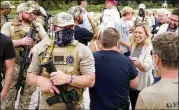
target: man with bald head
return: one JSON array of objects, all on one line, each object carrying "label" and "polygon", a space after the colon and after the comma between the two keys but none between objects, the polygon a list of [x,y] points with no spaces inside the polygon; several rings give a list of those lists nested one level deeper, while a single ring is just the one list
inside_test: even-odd
[{"label": "man with bald head", "polygon": [[152,35],[157,34],[158,30],[159,30],[160,26],[166,23],[167,23],[167,10],[163,8],[159,9],[157,11],[157,15],[156,19],[157,17],[157,22],[153,27],[152,34],[154,34]]}]

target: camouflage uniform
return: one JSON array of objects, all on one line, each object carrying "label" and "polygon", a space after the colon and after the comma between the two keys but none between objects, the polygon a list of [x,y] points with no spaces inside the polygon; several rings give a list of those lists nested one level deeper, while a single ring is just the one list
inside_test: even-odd
[{"label": "camouflage uniform", "polygon": [[[4,105],[3,109],[6,110],[13,110],[15,106],[15,98],[17,94],[17,91],[15,85],[17,82],[18,75],[19,71],[19,65],[15,65],[14,78],[14,80],[13,80],[10,88],[6,97],[4,101]],[[24,91],[23,95],[20,95],[19,106],[18,108],[21,110],[23,109],[27,109],[29,105],[31,98],[31,97],[33,93],[33,92],[37,89],[29,85],[25,84]]]},{"label": "camouflage uniform", "polygon": [[[32,23],[29,26],[25,27],[22,26],[18,18],[15,18],[11,21],[13,22],[8,22],[3,26],[1,32],[10,37],[11,39],[16,40],[22,39],[25,35],[26,37],[30,29],[31,28],[35,28],[39,31],[35,34],[35,39],[34,46],[39,40],[39,33],[37,33],[41,31],[45,32],[46,31],[41,29],[43,28],[41,24],[37,23],[36,24]],[[2,107],[6,110],[10,110],[14,109],[15,105],[15,98],[17,94],[17,91],[15,85],[17,83],[17,79],[19,74],[20,64],[20,51],[23,51],[23,48],[20,46],[16,47],[15,46],[16,53],[15,64],[16,62],[15,67],[14,78],[10,88],[6,97],[4,101],[4,107]],[[37,89],[29,85],[25,84],[23,95],[20,95],[19,108],[20,109],[27,109],[29,105],[33,92]],[[31,7],[29,9],[31,12],[35,10]],[[20,7],[24,6],[20,4],[19,7],[22,6]],[[21,10],[22,12],[22,10],[23,9],[18,8]],[[18,13],[18,9],[17,7],[17,11]],[[7,33],[8,32],[10,33]]]},{"label": "camouflage uniform", "polygon": [[145,18],[137,16],[135,22],[134,20],[134,25],[138,24],[139,23],[147,23],[149,26],[149,18],[147,17],[143,17]]},{"label": "camouflage uniform", "polygon": [[[75,40],[73,40],[73,42],[67,46],[61,47],[60,47],[56,45],[54,47],[54,43],[53,41],[45,42],[48,44],[44,45],[45,44],[39,45],[39,46],[35,52],[31,63],[29,67],[28,72],[30,74],[36,73],[37,74],[41,71],[41,67],[39,66],[49,60],[49,58],[52,58],[56,68],[58,69],[56,70],[62,70],[64,73],[72,75],[81,75],[85,73],[87,74],[96,72],[95,71],[94,64],[94,59],[92,53],[87,46],[84,45]],[[46,93],[42,93],[42,97],[40,103],[40,109],[66,109],[65,103],[58,103],[51,106],[48,105],[46,101],[46,99],[54,95],[55,94]],[[53,24],[60,26],[74,25],[73,17],[71,15],[70,17],[68,13],[61,13],[53,19],[58,21],[57,22]],[[75,89],[80,96],[79,100],[74,102],[74,106],[76,110],[82,109],[83,89],[81,88],[79,88],[68,85],[67,87],[68,91],[74,89]],[[46,73],[42,68],[42,76],[49,78],[49,73]],[[58,24],[62,23],[61,24],[61,25]],[[60,60],[59,58],[60,56]]]},{"label": "camouflage uniform", "polygon": [[[7,9],[10,8],[11,9],[16,7],[12,5],[11,4],[9,1],[2,1],[1,4],[1,9],[2,11]],[[0,15],[1,18],[0,23],[0,30],[3,25],[3,23],[4,25],[6,21],[7,23],[7,21],[4,15]]]},{"label": "camouflage uniform", "polygon": [[38,12],[34,13],[36,16],[36,17],[35,21],[41,24],[43,25],[41,26],[43,26],[47,25],[44,23],[46,23],[46,19],[47,15],[45,9],[43,7],[39,6],[37,2],[33,1],[29,1],[26,3],[30,3],[32,7],[36,9],[37,11]]},{"label": "camouflage uniform", "polygon": [[0,30],[3,25],[4,23],[5,25],[6,20],[4,16],[1,16],[0,26]]},{"label": "camouflage uniform", "polygon": [[[13,108],[14,108],[15,102],[15,98],[17,94],[16,95],[17,91],[15,85],[17,82],[17,80],[19,72],[20,66],[19,68],[20,59],[19,61],[20,54],[19,54],[22,49],[21,47],[15,47],[17,56],[15,60],[15,64],[16,62],[15,68],[14,79],[12,83],[9,91],[6,98],[5,99],[5,108],[3,109],[9,110]],[[19,107],[23,109],[24,109],[28,108],[28,104],[29,105],[32,93],[35,91],[35,88],[34,88],[30,86],[25,84],[24,92],[23,95],[20,96]],[[16,17],[13,21],[12,19],[11,28],[12,29],[11,32],[14,28],[14,34],[11,34],[15,36],[10,36],[13,40],[18,39],[20,39],[27,35],[28,30],[27,32],[25,32],[21,30],[17,30],[22,26],[20,26],[17,18]]]},{"label": "camouflage uniform", "polygon": [[152,23],[151,22],[149,17],[147,16],[146,15],[146,11],[145,13],[146,7],[146,5],[141,3],[139,6],[139,14],[141,9],[142,11],[143,9],[142,13],[143,11],[143,16],[145,17],[137,16],[135,22],[134,20],[134,25],[138,24],[139,23],[147,23],[150,27]]}]

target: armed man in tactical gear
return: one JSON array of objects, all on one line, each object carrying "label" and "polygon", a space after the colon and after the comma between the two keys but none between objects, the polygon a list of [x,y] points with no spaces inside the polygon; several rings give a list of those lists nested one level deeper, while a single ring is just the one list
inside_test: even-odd
[{"label": "armed man in tactical gear", "polygon": [[[61,12],[54,17],[53,26],[55,32],[55,36],[54,40],[48,42],[48,45],[41,44],[35,51],[30,65],[28,70],[26,82],[30,85],[40,87],[42,93],[42,97],[40,103],[40,109],[65,109],[69,110],[80,109],[82,108],[82,102],[83,88],[89,87],[93,87],[95,82],[95,74],[94,59],[92,53],[88,47],[74,39],[74,25],[75,25],[73,17],[69,13]],[[46,65],[47,72],[45,72],[43,66]],[[41,76],[37,75],[41,72]],[[66,85],[67,89],[64,89]],[[53,72],[56,71],[58,72]]]},{"label": "armed man in tactical gear", "polygon": [[3,1],[1,2],[0,11],[0,18],[1,16],[0,25],[0,29],[6,21],[7,22],[8,22],[8,18],[7,15],[12,11],[10,10],[16,7],[14,6],[9,2],[11,1]]},{"label": "armed man in tactical gear", "polygon": [[33,13],[35,10],[30,4],[26,3],[21,3],[17,8],[17,12],[18,16],[11,21],[13,22],[9,22],[5,23],[1,29],[1,32],[12,39],[16,52],[17,57],[15,59],[15,66],[14,79],[11,86],[9,91],[7,95],[4,100],[4,105],[3,109],[7,110],[11,110],[14,109],[15,103],[15,101],[17,97],[18,92],[20,89],[21,87],[21,91],[19,105],[18,109],[27,109],[29,105],[31,98],[32,93],[35,91],[35,88],[25,84],[26,70],[27,69],[29,64],[30,64],[30,60],[29,63],[26,59],[31,56],[31,54],[35,48],[35,43],[36,45],[38,41],[42,40],[41,42],[45,43],[45,40],[49,38],[42,25],[38,23],[33,23],[34,18]]},{"label": "armed man in tactical gear", "polygon": [[36,11],[34,11],[34,15],[35,21],[41,24],[42,24],[42,25],[47,32],[48,26],[48,22],[50,16],[52,16],[48,14],[43,7],[40,6],[37,2],[33,1],[27,1],[27,3],[30,3],[32,7],[36,9]]},{"label": "armed man in tactical gear", "polygon": [[139,6],[138,17],[137,15],[135,22],[134,20],[134,25],[135,25],[142,22],[146,23],[150,26],[152,26],[152,23],[149,18],[146,14],[146,5],[141,3]]}]

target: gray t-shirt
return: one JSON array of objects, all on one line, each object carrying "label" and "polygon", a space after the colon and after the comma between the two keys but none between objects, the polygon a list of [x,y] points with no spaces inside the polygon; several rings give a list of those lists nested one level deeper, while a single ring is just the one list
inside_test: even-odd
[{"label": "gray t-shirt", "polygon": [[158,82],[155,84],[151,86],[146,88],[139,94],[135,109],[163,109],[170,110],[168,109],[177,110],[178,108],[178,78],[176,79],[162,79]]},{"label": "gray t-shirt", "polygon": [[137,46],[133,52],[131,53],[131,57],[135,57],[139,58],[140,54],[141,54],[143,46]]},{"label": "gray t-shirt", "polygon": [[[126,23],[128,22],[121,19],[117,22],[116,23],[115,27],[116,25],[115,29],[116,28],[119,32],[121,36],[121,39],[128,43],[130,43],[129,29],[130,26],[128,25],[130,24]],[[121,45],[121,47],[123,51],[123,53],[124,53],[129,51],[128,47],[127,47],[123,45]]]}]

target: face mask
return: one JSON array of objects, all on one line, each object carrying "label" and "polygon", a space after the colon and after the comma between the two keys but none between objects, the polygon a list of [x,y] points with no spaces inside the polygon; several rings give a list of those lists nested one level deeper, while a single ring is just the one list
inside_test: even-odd
[{"label": "face mask", "polygon": [[74,30],[72,29],[67,28],[56,32],[55,33],[55,44],[59,46],[66,46],[70,44],[73,40],[74,34]]},{"label": "face mask", "polygon": [[144,9],[140,8],[139,10],[139,14],[137,14],[141,17],[144,17],[145,16],[145,12]]}]

